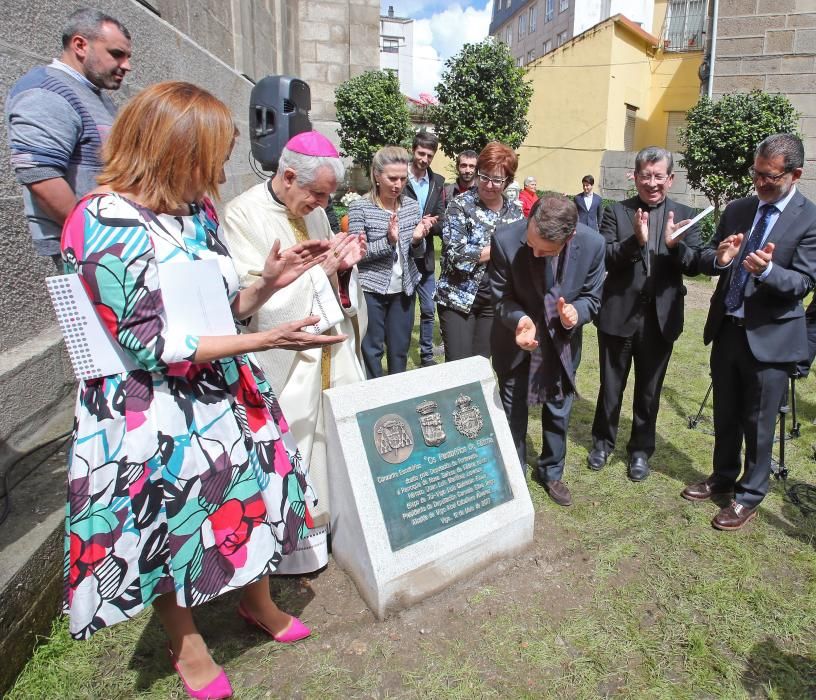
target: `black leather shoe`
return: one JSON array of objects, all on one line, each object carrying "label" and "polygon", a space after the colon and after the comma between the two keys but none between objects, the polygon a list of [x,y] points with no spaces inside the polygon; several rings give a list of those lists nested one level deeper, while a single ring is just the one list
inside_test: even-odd
[{"label": "black leather shoe", "polygon": [[606,465],[609,455],[608,453],[601,449],[597,448],[593,448],[588,455],[587,461],[589,468],[595,471],[599,471]]},{"label": "black leather shoe", "polygon": [[650,470],[648,462],[645,457],[632,457],[629,462],[628,469],[628,478],[633,481],[637,482],[645,480],[649,476]]}]

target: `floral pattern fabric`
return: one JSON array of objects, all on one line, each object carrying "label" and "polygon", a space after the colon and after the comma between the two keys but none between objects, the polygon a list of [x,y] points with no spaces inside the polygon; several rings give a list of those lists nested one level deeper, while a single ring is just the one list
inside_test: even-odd
[{"label": "floral pattern fabric", "polygon": [[69,270],[77,273],[110,333],[140,366],[137,370],[79,383],[69,464],[66,518],[64,609],[70,616],[70,632],[76,638],[86,638],[99,629],[134,616],[161,594],[174,593],[179,606],[199,605],[225,592],[243,587],[274,570],[283,555],[293,551],[312,523],[309,508],[316,501],[277,400],[251,354],[205,363],[192,363],[199,338],[175,333],[166,324],[157,265],[209,258],[217,258],[230,299],[238,293],[238,280],[226,249],[218,237],[218,224],[210,203],[194,206],[191,216],[158,215],[113,193],[82,199],[63,230],[62,253]]},{"label": "floral pattern fabric", "polygon": [[482,249],[489,244],[497,225],[513,223],[523,218],[522,209],[504,196],[502,206],[497,212],[487,208],[480,199],[475,187],[452,199],[447,208],[443,227],[441,268],[434,299],[441,305],[469,314],[489,264],[478,262]]}]

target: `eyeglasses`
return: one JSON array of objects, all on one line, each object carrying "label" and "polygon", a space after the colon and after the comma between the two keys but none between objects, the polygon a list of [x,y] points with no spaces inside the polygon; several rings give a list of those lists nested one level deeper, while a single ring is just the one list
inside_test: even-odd
[{"label": "eyeglasses", "polygon": [[477,172],[477,175],[480,181],[485,184],[489,182],[498,187],[503,185],[507,178],[505,177],[498,178],[489,176],[481,173],[482,172]]},{"label": "eyeglasses", "polygon": [[649,183],[653,181],[657,184],[663,184],[672,176],[668,174],[637,173],[636,178],[642,183]]},{"label": "eyeglasses", "polygon": [[747,169],[752,180],[756,180],[763,179],[772,182],[778,182],[791,172],[790,170],[786,170],[779,174],[774,175],[767,173],[758,171],[752,166]]}]

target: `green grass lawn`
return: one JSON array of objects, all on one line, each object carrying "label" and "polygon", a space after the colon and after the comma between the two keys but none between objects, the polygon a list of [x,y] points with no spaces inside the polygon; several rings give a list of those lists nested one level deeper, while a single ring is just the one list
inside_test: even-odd
[{"label": "green grass lawn", "polygon": [[[316,634],[305,643],[288,648],[245,630],[234,617],[234,601],[219,599],[196,613],[216,658],[227,667],[239,698],[485,698],[767,698],[793,700],[816,697],[816,518],[804,516],[784,498],[782,483],[775,482],[755,521],[737,533],[721,533],[710,527],[717,505],[685,502],[679,494],[685,484],[709,474],[713,439],[707,432],[687,428],[687,416],[695,413],[708,385],[708,349],[702,345],[703,303],[688,311],[685,331],[675,348],[662,398],[652,476],[641,484],[629,483],[622,449],[599,474],[585,468],[598,377],[596,334],[591,326],[586,329],[565,477],[576,501],[571,509],[555,506],[536,482],[529,483],[536,510],[536,542],[529,553],[495,565],[439,595],[379,623],[369,614],[348,578],[332,564],[315,578],[275,580],[276,598],[315,628]],[[161,630],[149,611],[133,621],[99,632],[90,642],[70,642],[64,621],[58,619],[8,696],[12,698],[179,698],[185,695],[167,663]],[[791,482],[816,483],[813,377],[799,383],[797,394],[802,437],[785,443]],[[540,443],[540,423],[534,410],[529,438],[534,455]],[[621,445],[628,438],[631,394],[628,389],[621,428]],[[711,290],[707,281],[690,284],[701,299]]]}]

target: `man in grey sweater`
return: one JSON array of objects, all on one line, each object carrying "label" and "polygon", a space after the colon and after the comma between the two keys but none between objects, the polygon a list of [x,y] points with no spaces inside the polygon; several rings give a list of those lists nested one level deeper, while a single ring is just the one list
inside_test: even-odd
[{"label": "man in grey sweater", "polygon": [[127,29],[115,18],[93,9],[80,9],[69,16],[62,35],[63,52],[50,65],[34,67],[13,85],[8,95],[5,108],[12,168],[23,187],[25,211],[35,248],[39,255],[51,256],[61,271],[60,238],[63,223],[79,197],[96,187],[96,177],[101,169],[101,148],[116,115],[116,107],[104,90],[117,90],[130,69],[131,43]]}]

